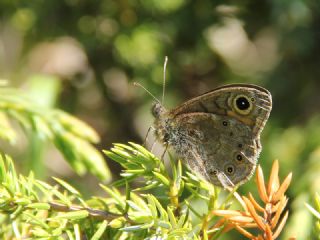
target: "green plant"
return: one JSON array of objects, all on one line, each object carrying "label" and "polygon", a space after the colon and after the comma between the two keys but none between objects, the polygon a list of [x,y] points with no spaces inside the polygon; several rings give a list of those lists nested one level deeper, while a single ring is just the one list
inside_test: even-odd
[{"label": "green plant", "polygon": [[[234,191],[227,194],[209,183],[187,172],[184,176],[180,160],[176,164],[171,160],[170,171],[165,168],[163,162],[141,146],[133,143],[128,144],[117,144],[109,151],[104,151],[110,158],[118,162],[123,166],[122,179],[114,183],[112,187],[101,184],[101,188],[105,191],[106,196],[84,199],[79,192],[63,180],[54,178],[57,184],[53,186],[34,178],[31,172],[28,177],[18,176],[11,159],[5,155],[1,155],[0,174],[1,186],[0,184],[1,202],[0,207],[2,214],[1,222],[2,224],[1,235],[4,239],[17,238],[48,239],[86,239],[151,239],[157,237],[161,239],[218,239],[226,230],[230,230],[230,224],[237,226],[235,219],[241,222],[241,218],[230,218],[229,214],[237,211],[228,209],[232,206],[233,194],[243,204],[242,198]],[[125,185],[125,192],[121,193],[117,186]],[[281,187],[273,193],[280,191],[282,198],[285,188]],[[246,206],[247,221],[252,213]],[[286,219],[287,213],[282,221],[282,228]],[[221,215],[221,211],[225,213],[229,212],[228,216]],[[281,212],[285,205],[280,204]],[[290,180],[285,180],[287,187]],[[243,205],[248,206],[247,199],[243,198],[247,202]],[[273,239],[265,237],[260,239]],[[139,184],[135,188],[131,186]],[[223,216],[222,220],[219,216]]]},{"label": "green plant", "polygon": [[22,127],[26,134],[32,134],[43,140],[51,141],[64,156],[67,161],[78,174],[83,174],[88,171],[102,179],[108,181],[110,180],[110,173],[101,154],[92,144],[99,142],[99,136],[92,128],[83,122],[63,111],[56,109],[44,108],[35,103],[25,94],[20,90],[6,87],[0,89],[0,137],[13,145],[17,139],[17,135],[9,119],[14,120]]},{"label": "green plant", "polygon": [[306,203],[306,206],[311,213],[313,214],[316,219],[314,231],[315,235],[317,239],[320,239],[320,197],[318,193],[316,193],[314,199],[314,205],[316,206],[312,207],[310,204]]}]

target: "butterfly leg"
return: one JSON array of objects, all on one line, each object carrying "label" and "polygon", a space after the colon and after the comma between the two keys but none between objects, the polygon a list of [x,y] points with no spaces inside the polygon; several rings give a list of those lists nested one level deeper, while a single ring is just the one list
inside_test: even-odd
[{"label": "butterfly leg", "polygon": [[152,153],[154,148],[157,143],[157,141],[154,141],[152,144],[150,151]]},{"label": "butterfly leg", "polygon": [[165,154],[167,151],[168,147],[168,143],[166,143],[165,148],[161,156],[161,161],[164,162],[164,158]]},{"label": "butterfly leg", "polygon": [[[150,126],[147,131],[146,135],[143,142],[143,146],[146,147],[147,146],[148,136],[151,130],[153,130],[155,129],[151,126]],[[154,143],[153,144],[154,146]]]}]

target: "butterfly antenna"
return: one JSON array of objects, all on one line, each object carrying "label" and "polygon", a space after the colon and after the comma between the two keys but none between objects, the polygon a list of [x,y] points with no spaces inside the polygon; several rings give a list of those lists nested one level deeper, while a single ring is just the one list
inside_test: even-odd
[{"label": "butterfly antenna", "polygon": [[164,68],[163,75],[163,87],[162,98],[161,102],[163,106],[165,93],[166,75],[166,68],[168,60],[168,58],[169,57],[165,56]]},{"label": "butterfly antenna", "polygon": [[134,82],[133,85],[139,87],[140,87],[148,93],[152,98],[156,100],[156,102],[160,103],[162,105],[160,101],[158,100],[160,99],[158,99],[148,90],[142,85],[140,83],[136,82]]}]

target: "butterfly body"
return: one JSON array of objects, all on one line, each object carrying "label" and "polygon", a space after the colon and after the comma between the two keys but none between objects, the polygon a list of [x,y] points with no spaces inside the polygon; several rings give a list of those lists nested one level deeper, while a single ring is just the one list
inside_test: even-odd
[{"label": "butterfly body", "polygon": [[260,134],[269,116],[271,110],[272,102],[270,93],[266,90],[260,87],[253,85],[238,84],[236,85],[229,85],[216,89],[192,99],[171,110],[167,110],[159,103],[154,106],[153,111],[155,118],[155,133],[157,138],[164,144],[173,148],[178,155],[188,167],[215,185],[224,187],[237,185],[243,183],[249,179],[253,173],[257,163],[258,156],[261,151]]}]

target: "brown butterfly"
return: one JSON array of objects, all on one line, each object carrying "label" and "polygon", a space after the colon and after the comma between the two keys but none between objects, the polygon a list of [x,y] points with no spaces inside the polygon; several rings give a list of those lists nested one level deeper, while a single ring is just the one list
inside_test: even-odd
[{"label": "brown butterfly", "polygon": [[256,85],[242,84],[235,84],[221,87],[187,101],[176,108],[171,110],[166,110],[161,103],[156,103],[153,107],[152,111],[155,118],[154,128],[157,139],[161,141],[164,145],[172,147],[185,164],[193,171],[199,174],[207,180],[215,185],[225,187],[232,187],[243,183],[250,179],[255,169],[259,155],[261,151],[260,135],[269,116],[272,106],[272,101],[271,94],[265,89]]}]

